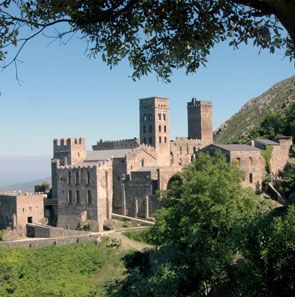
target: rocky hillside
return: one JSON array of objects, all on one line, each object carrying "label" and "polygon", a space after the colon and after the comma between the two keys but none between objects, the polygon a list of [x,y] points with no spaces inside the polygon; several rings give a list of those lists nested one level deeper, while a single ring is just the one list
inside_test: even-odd
[{"label": "rocky hillside", "polygon": [[250,100],[241,108],[239,112],[234,115],[220,126],[215,132],[215,142],[229,143],[238,141],[246,137],[252,129],[258,126],[264,117],[266,115],[273,112],[283,113],[292,103],[295,103],[295,76],[274,84],[271,88],[261,95]]}]

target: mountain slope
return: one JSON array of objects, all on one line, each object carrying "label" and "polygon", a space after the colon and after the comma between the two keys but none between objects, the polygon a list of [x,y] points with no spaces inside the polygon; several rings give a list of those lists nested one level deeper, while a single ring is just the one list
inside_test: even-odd
[{"label": "mountain slope", "polygon": [[32,192],[34,191],[34,187],[38,184],[40,185],[45,182],[51,184],[51,180],[49,177],[43,179],[37,180],[30,182],[17,184],[13,185],[1,186],[0,188],[0,192],[13,191]]},{"label": "mountain slope", "polygon": [[217,129],[215,133],[215,141],[217,142],[228,143],[238,141],[247,136],[252,129],[258,126],[264,117],[268,114],[274,112],[282,113],[293,103],[295,103],[295,76],[292,77],[277,83],[264,93],[261,95],[250,100],[241,108],[239,112],[234,115]]}]

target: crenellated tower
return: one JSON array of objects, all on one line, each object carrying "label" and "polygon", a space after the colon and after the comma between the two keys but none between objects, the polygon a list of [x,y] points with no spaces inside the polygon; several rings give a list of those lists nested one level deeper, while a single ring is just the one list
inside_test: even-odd
[{"label": "crenellated tower", "polygon": [[192,100],[187,103],[188,121],[188,138],[195,139],[200,139],[202,142],[202,146],[208,145],[213,142],[213,138],[212,115],[212,103],[209,101],[197,101],[196,98],[192,98]]},{"label": "crenellated tower", "polygon": [[140,123],[140,141],[142,144],[146,144],[156,148],[158,159],[158,166],[170,166],[170,141],[169,134],[170,130],[169,109],[169,101],[167,98],[151,97],[149,98],[140,99],[139,105]]},{"label": "crenellated tower", "polygon": [[57,170],[59,166],[74,165],[78,164],[82,162],[86,159],[86,143],[84,138],[69,138],[65,139],[53,139],[53,157],[51,161],[51,167],[52,175],[51,173],[52,181],[52,198],[55,199],[57,198]]}]

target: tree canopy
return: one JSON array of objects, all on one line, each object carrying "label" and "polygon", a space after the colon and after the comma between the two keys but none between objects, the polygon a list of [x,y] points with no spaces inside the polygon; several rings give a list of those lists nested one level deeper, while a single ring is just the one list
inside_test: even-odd
[{"label": "tree canopy", "polygon": [[[200,65],[206,65],[207,57],[215,44],[228,40],[230,46],[237,48],[240,44],[252,41],[254,45],[260,48],[267,48],[272,52],[280,48],[285,48],[286,54],[291,59],[295,57],[295,0],[232,0],[228,1],[222,0],[100,0],[67,1],[60,0],[2,0],[0,8],[0,61],[2,60],[4,68],[18,61],[21,50],[31,39],[45,32],[48,27],[57,26],[56,33],[52,38],[61,39],[76,34],[88,43],[88,55],[94,57],[101,56],[102,60],[111,66],[115,65],[124,58],[128,58],[133,71],[133,80],[154,71],[161,78],[168,82],[174,68],[183,68],[189,73],[196,71]],[[17,46],[17,53],[12,57],[8,55],[11,46]],[[32,32],[29,36],[26,28],[30,28]]]},{"label": "tree canopy", "polygon": [[[270,210],[270,206],[252,191],[241,187],[243,175],[234,164],[229,164],[222,153],[218,152],[211,156],[201,153],[193,164],[185,169],[180,175],[182,182],[176,179],[176,185],[162,195],[163,207],[156,216],[156,222],[151,232],[151,237],[157,246],[156,250],[135,255],[126,259],[128,272],[127,278],[118,284],[110,287],[111,296],[137,297],[156,296],[162,297],[235,296],[245,296],[239,294],[239,287],[236,291],[228,285],[235,272],[237,263],[243,259],[242,246],[246,248],[244,231],[248,229],[248,225],[255,221],[257,217]],[[224,293],[217,295],[213,294],[222,289]]]},{"label": "tree canopy", "polygon": [[264,118],[258,127],[253,129],[250,133],[248,137],[250,139],[257,138],[255,137],[260,137],[273,140],[282,136],[292,136],[293,140],[295,139],[295,104],[292,104],[287,110],[284,114],[276,112],[268,115],[264,117]]}]

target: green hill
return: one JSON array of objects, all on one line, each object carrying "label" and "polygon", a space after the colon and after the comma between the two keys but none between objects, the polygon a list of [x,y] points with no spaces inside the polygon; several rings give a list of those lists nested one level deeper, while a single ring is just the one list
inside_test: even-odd
[{"label": "green hill", "polygon": [[268,114],[274,112],[284,113],[285,110],[293,103],[295,103],[295,76],[292,77],[277,83],[261,95],[250,100],[241,108],[239,112],[234,115],[220,126],[215,133],[215,142],[228,143],[235,142],[247,137],[251,130],[259,125],[264,117]]}]

